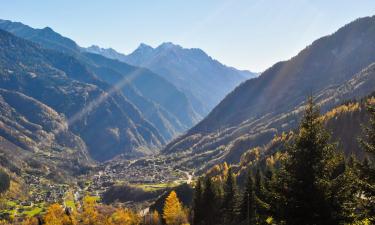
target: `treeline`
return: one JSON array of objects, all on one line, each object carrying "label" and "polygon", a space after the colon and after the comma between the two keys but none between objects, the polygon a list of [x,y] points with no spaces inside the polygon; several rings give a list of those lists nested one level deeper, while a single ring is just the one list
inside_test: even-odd
[{"label": "treeline", "polygon": [[331,142],[330,134],[325,130],[319,114],[319,110],[313,103],[313,99],[309,98],[303,118],[295,135],[277,164],[268,164],[263,168],[255,166],[248,172],[244,187],[239,188],[236,183],[236,177],[230,167],[223,181],[208,176],[200,178],[196,183],[192,213],[193,225],[242,224],[252,225],[259,224],[314,225],[357,224],[375,224],[375,105],[368,102],[367,107],[370,118],[369,124],[364,127],[364,136],[359,140],[359,144],[368,154],[365,160],[360,162],[354,157],[345,158],[342,152],[338,148],[338,144]]}]

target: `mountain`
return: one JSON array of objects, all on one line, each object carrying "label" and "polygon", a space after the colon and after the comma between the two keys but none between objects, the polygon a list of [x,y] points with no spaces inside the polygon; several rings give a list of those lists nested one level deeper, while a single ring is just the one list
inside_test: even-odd
[{"label": "mountain", "polygon": [[66,53],[78,53],[80,50],[78,46],[75,42],[70,39],[63,36],[53,31],[51,27],[46,27],[42,29],[35,29],[19,22],[14,22],[7,20],[0,20],[0,29],[5,30],[17,36],[40,44],[47,48],[52,49]]},{"label": "mountain", "polygon": [[[151,123],[158,131],[165,141],[168,141],[195,125],[201,118],[194,110],[187,97],[180,91],[166,80],[159,75],[145,69],[129,65],[123,62],[93,54],[88,54],[72,40],[54,32],[51,28],[35,29],[23,24],[0,19],[0,28],[12,33],[17,36],[21,37],[36,43],[45,48],[55,50],[72,56],[82,64],[88,68],[96,77],[109,84],[115,87],[120,82],[122,87],[119,88],[124,96],[139,110],[143,117]],[[45,36],[45,30],[49,32]]]},{"label": "mountain", "polygon": [[[120,154],[135,156],[152,153],[162,146],[165,142],[153,125],[144,119],[136,107],[125,98],[120,92],[115,90],[108,84],[100,80],[78,60],[71,56],[51,50],[46,50],[37,45],[23,39],[14,36],[7,32],[0,30],[0,88],[7,90],[21,93],[42,103],[49,107],[65,118],[67,129],[82,139],[86,145],[91,158],[101,161],[110,159]],[[48,132],[60,134],[62,128],[59,127]],[[38,111],[30,111],[29,114],[38,114]],[[12,104],[22,104],[21,100]],[[9,120],[16,120],[15,117]]]},{"label": "mountain", "polygon": [[[331,134],[331,141],[338,143],[338,149],[343,152],[346,157],[355,156],[360,160],[363,160],[367,154],[360,145],[358,140],[364,136],[363,130],[363,126],[369,123],[369,115],[365,105],[375,103],[375,92],[365,97],[358,100],[352,100],[337,106],[327,112],[320,117],[326,130]],[[239,174],[240,180],[244,181],[244,175],[248,172],[250,168],[254,169],[258,164],[262,169],[271,162],[277,165],[277,163],[286,149],[286,147],[293,140],[294,132],[288,132],[275,136],[270,142],[265,145],[256,147],[248,150],[241,156],[241,161],[234,167],[238,169],[237,174]]]},{"label": "mountain", "polygon": [[[46,105],[30,97],[18,92],[0,89],[0,110],[1,114],[0,121],[0,166],[5,167],[19,175],[26,168],[34,166],[38,164],[43,165],[47,170],[46,175],[54,173],[54,174],[63,173],[69,174],[78,173],[83,168],[92,164],[84,141],[78,136],[68,129],[67,122],[65,118],[54,110]],[[54,131],[59,130],[59,132]]]},{"label": "mountain", "polygon": [[96,46],[92,46],[86,49],[86,51],[122,61],[130,64],[147,68],[155,72],[173,84],[178,88],[183,91],[193,105],[195,111],[204,116],[227,94],[240,83],[245,80],[256,77],[258,75],[249,71],[241,71],[232,67],[228,67],[213,59],[200,49],[187,49],[169,42],[162,44],[155,49],[145,44],[141,44],[135,51],[128,55],[126,55],[116,52],[112,49],[103,49]]},{"label": "mountain", "polygon": [[161,106],[176,117],[182,124],[188,128],[194,125],[199,119],[198,115],[196,114],[186,96],[170,83],[160,77],[156,74],[147,69],[132,66],[116,60],[109,59],[100,55],[94,54],[87,54],[83,54],[92,61],[97,67],[92,67],[97,76],[108,83],[115,85],[121,82],[125,82],[131,84],[135,89],[139,91],[142,96],[156,103]]},{"label": "mountain", "polygon": [[208,161],[217,160],[226,160],[232,162],[238,161],[242,153],[248,149],[266,144],[277,134],[295,127],[301,115],[307,96],[313,94],[317,97],[317,101],[324,112],[338,104],[352,98],[359,98],[369,94],[374,91],[374,73],[372,64],[375,60],[375,17],[365,17],[357,20],[343,27],[333,34],[319,39],[303,50],[297,55],[289,60],[277,63],[263,73],[257,78],[248,80],[240,85],[215,107],[208,116],[186,134],[174,140],[163,150],[166,155],[175,152],[184,152],[196,159],[195,164],[200,165]]},{"label": "mountain", "polygon": [[92,46],[86,48],[82,48],[82,51],[87,51],[85,52],[101,55],[105,57],[111,59],[115,59],[124,62],[126,57],[124,54],[118,52],[112,48],[102,48],[96,45],[92,45]]}]

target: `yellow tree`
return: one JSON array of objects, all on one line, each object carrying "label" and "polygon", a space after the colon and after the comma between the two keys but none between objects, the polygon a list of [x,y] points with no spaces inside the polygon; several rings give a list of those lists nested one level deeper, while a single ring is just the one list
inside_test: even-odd
[{"label": "yellow tree", "polygon": [[160,216],[157,210],[154,210],[151,215],[151,217],[152,225],[159,225],[161,224],[160,217]]},{"label": "yellow tree", "polygon": [[182,206],[179,200],[175,191],[172,191],[166,199],[165,204],[163,210],[163,217],[167,225],[177,225],[186,224],[187,220],[186,215]]},{"label": "yellow tree", "polygon": [[87,225],[95,225],[100,224],[103,222],[102,219],[99,214],[96,207],[97,207],[96,199],[90,196],[86,196],[83,200],[83,210],[81,214],[81,218],[82,224]]},{"label": "yellow tree", "polygon": [[38,219],[35,217],[28,217],[30,218],[26,218],[22,223],[22,225],[38,225],[39,223]]},{"label": "yellow tree", "polygon": [[56,204],[52,204],[47,210],[47,213],[45,214],[44,219],[46,225],[73,225],[75,224],[73,219],[68,216],[65,212],[65,211],[60,205],[55,203]]},{"label": "yellow tree", "polygon": [[111,222],[111,224],[118,225],[136,225],[140,224],[140,219],[138,215],[130,210],[126,209],[117,209],[115,213],[112,215],[110,220]]}]

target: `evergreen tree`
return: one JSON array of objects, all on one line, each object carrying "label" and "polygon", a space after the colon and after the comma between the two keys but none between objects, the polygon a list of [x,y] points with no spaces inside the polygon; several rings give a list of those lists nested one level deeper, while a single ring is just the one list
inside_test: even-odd
[{"label": "evergreen tree", "polygon": [[235,178],[234,176],[231,168],[229,168],[224,186],[224,195],[222,205],[222,210],[224,218],[224,224],[230,224],[234,222],[237,215],[237,188]]},{"label": "evergreen tree", "polygon": [[204,190],[203,195],[203,201],[205,205],[204,209],[202,212],[203,216],[204,214],[204,218],[203,220],[205,225],[216,225],[216,223],[220,219],[216,217],[217,215],[217,208],[218,210],[217,200],[213,185],[211,180],[212,179],[207,176],[205,180]]},{"label": "evergreen tree", "polygon": [[332,192],[331,187],[333,181],[336,177],[335,172],[339,165],[341,157],[338,157],[336,151],[336,145],[329,143],[330,136],[319,119],[319,110],[314,106],[312,97],[310,97],[307,104],[304,115],[293,143],[287,149],[287,159],[284,164],[283,183],[285,186],[282,192],[280,193],[287,202],[285,212],[282,216],[286,223],[292,225],[298,225],[302,224],[306,225],[321,224],[339,224],[335,215],[336,210],[332,201],[332,195],[338,194]]},{"label": "evergreen tree", "polygon": [[240,217],[241,221],[246,221],[246,224],[251,225],[257,224],[256,223],[256,205],[255,207],[256,202],[256,198],[255,194],[253,177],[252,176],[251,171],[249,171],[247,175],[246,187],[242,196],[242,199],[240,209]]},{"label": "evergreen tree", "polygon": [[194,214],[193,223],[195,225],[197,225],[201,223],[204,217],[203,213],[204,209],[203,194],[202,183],[201,178],[199,178],[195,186],[193,204],[193,216]]},{"label": "evergreen tree", "polygon": [[360,139],[360,143],[363,149],[368,153],[369,157],[362,166],[361,171],[363,184],[362,186],[364,198],[363,204],[366,211],[367,216],[374,219],[375,217],[375,165],[374,167],[375,159],[375,105],[368,103],[367,105],[367,109],[369,113],[370,120],[369,121],[369,125],[366,127],[364,127],[364,138]]},{"label": "evergreen tree", "polygon": [[358,207],[360,198],[357,196],[360,196],[359,180],[359,176],[358,163],[352,155],[346,163],[343,159],[343,162],[336,172],[338,177],[332,182],[331,189],[331,193],[337,193],[331,196],[332,200],[333,208],[336,209],[333,213],[335,213],[335,217],[341,222],[345,222],[345,224],[350,224],[359,218]]},{"label": "evergreen tree", "polygon": [[265,221],[268,216],[269,211],[270,207],[268,203],[266,201],[266,193],[264,185],[264,181],[263,176],[259,168],[257,168],[255,175],[254,181],[255,199],[255,203],[256,213],[257,211],[256,219],[257,223],[260,221]]}]

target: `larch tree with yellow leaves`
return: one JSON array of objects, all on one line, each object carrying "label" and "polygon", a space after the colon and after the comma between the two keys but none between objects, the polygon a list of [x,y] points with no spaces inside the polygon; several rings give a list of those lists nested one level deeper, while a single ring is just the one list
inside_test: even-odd
[{"label": "larch tree with yellow leaves", "polygon": [[111,216],[110,223],[110,224],[117,225],[136,225],[140,224],[140,217],[135,213],[129,210],[125,209],[117,209],[115,213]]},{"label": "larch tree with yellow leaves", "polygon": [[102,221],[102,219],[98,212],[96,207],[97,207],[96,199],[90,196],[86,196],[83,200],[83,211],[81,214],[81,220],[82,224],[87,225],[93,225],[100,224]]},{"label": "larch tree with yellow leaves", "polygon": [[44,217],[44,221],[46,225],[72,225],[76,224],[74,219],[68,216],[63,208],[58,204],[52,204],[47,210],[47,212],[45,216]]},{"label": "larch tree with yellow leaves", "polygon": [[163,218],[165,221],[167,225],[176,225],[187,224],[187,218],[182,205],[177,196],[176,192],[172,191],[166,199],[165,204],[163,210]]},{"label": "larch tree with yellow leaves", "polygon": [[150,224],[155,225],[160,225],[161,223],[160,219],[160,215],[159,215],[158,211],[154,210],[151,215],[151,219],[152,223]]}]

